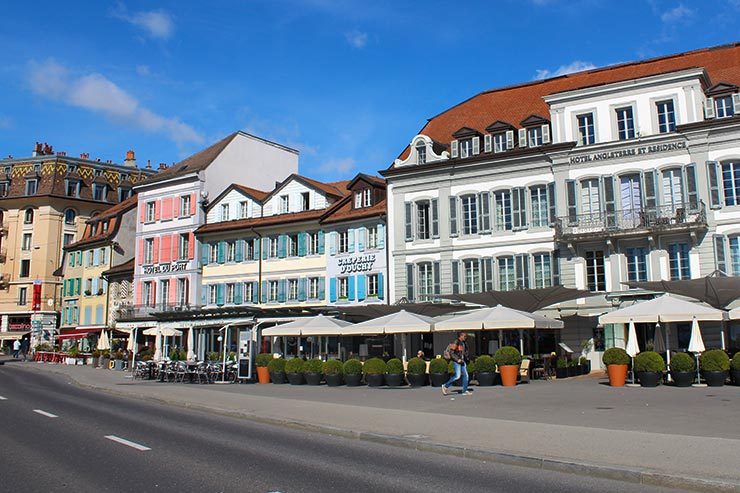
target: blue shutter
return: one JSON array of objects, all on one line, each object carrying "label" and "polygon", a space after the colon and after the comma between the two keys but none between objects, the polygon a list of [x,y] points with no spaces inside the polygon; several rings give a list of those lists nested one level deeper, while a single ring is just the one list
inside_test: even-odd
[{"label": "blue shutter", "polygon": [[378,272],[378,285],[377,289],[378,293],[378,299],[384,299],[384,277],[382,272]]},{"label": "blue shutter", "polygon": [[318,232],[318,253],[323,255],[325,252],[325,248],[324,243],[325,245],[325,238],[324,240],[325,235],[323,231],[321,230],[319,231]]},{"label": "blue shutter", "polygon": [[208,265],[209,257],[209,244],[205,243],[201,243],[201,266],[205,266]]},{"label": "blue shutter", "polygon": [[302,257],[306,256],[306,244],[308,236],[308,234],[306,233],[299,233],[298,236],[298,254],[301,258]]},{"label": "blue shutter", "polygon": [[217,253],[217,262],[222,265],[225,261],[225,253],[226,245],[225,241],[219,241],[217,247],[218,248]]},{"label": "blue shutter", "polygon": [[366,297],[366,275],[357,275],[357,300],[360,301],[364,300]]},{"label": "blue shutter", "polygon": [[84,308],[84,320],[80,324],[87,325],[91,324],[92,314],[92,307],[88,306]]},{"label": "blue shutter", "polygon": [[363,227],[357,229],[357,242],[358,250],[359,252],[363,252],[365,248],[365,239],[367,235],[367,228]]},{"label": "blue shutter", "polygon": [[355,286],[356,276],[349,276],[348,279],[348,285],[347,296],[348,300],[353,301],[355,300]]},{"label": "blue shutter", "polygon": [[234,284],[234,304],[235,304],[239,305],[243,303],[243,283],[238,282]]},{"label": "blue shutter", "polygon": [[224,297],[225,285],[221,283],[217,285],[217,305],[221,307],[224,303]]},{"label": "blue shutter", "polygon": [[306,294],[306,290],[307,278],[303,277],[298,279],[298,301],[306,301],[307,297]]},{"label": "blue shutter", "polygon": [[93,278],[92,280],[91,295],[97,295],[98,291],[98,278]]},{"label": "blue shutter", "polygon": [[252,297],[251,302],[257,304],[259,301],[258,295],[259,291],[259,286],[257,281],[253,281],[251,282],[252,288]]},{"label": "blue shutter", "polygon": [[319,286],[318,299],[322,300],[325,299],[325,282],[326,282],[324,277],[319,277],[319,282],[318,280]]},{"label": "blue shutter", "polygon": [[353,253],[355,249],[355,230],[353,229],[348,229],[348,251],[349,253]]},{"label": "blue shutter", "polygon": [[385,225],[381,224],[380,223],[377,227],[377,245],[378,249],[382,249],[384,248],[385,238]]},{"label": "blue shutter", "polygon": [[97,305],[95,311],[95,324],[103,324],[103,305]]},{"label": "blue shutter", "polygon": [[278,257],[282,259],[286,257],[286,252],[287,236],[285,235],[279,235],[278,240]]},{"label": "blue shutter", "polygon": [[337,298],[337,282],[336,278],[330,278],[329,281],[329,300],[331,303],[336,302]]},{"label": "blue shutter", "polygon": [[328,240],[329,244],[329,254],[332,255],[336,255],[337,251],[337,244],[336,240],[337,234],[336,232],[331,232],[330,231]]},{"label": "blue shutter", "polygon": [[267,237],[263,237],[261,243],[261,247],[262,259],[265,260],[268,258],[269,247],[269,243],[270,239]]},{"label": "blue shutter", "polygon": [[208,285],[203,285],[201,291],[201,306],[206,306],[208,303],[207,295],[209,287]]},{"label": "blue shutter", "polygon": [[278,302],[282,303],[286,301],[286,280],[281,278],[278,282]]},{"label": "blue shutter", "polygon": [[262,303],[266,303],[268,298],[268,281],[262,281],[261,297],[261,301]]},{"label": "blue shutter", "polygon": [[244,259],[244,246],[245,248],[244,240],[238,239],[237,241],[236,239],[235,252],[235,261],[238,262],[242,262]]},{"label": "blue shutter", "polygon": [[93,264],[94,266],[98,266],[100,263],[100,257],[99,253],[100,253],[98,249],[94,249],[93,252]]}]

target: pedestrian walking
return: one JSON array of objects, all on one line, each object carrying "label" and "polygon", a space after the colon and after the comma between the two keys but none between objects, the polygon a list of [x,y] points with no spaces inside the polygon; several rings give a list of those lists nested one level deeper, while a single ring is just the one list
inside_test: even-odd
[{"label": "pedestrian walking", "polygon": [[22,355],[23,362],[27,361],[27,358],[29,350],[30,343],[28,338],[24,338],[21,342],[20,350]]},{"label": "pedestrian walking", "polygon": [[16,339],[13,344],[13,357],[14,359],[18,359],[19,353],[21,348],[21,344],[19,340]]},{"label": "pedestrian walking", "polygon": [[466,342],[467,334],[462,331],[458,333],[457,339],[448,345],[444,353],[445,359],[452,361],[453,365],[454,373],[447,382],[443,384],[441,389],[443,395],[448,395],[450,386],[459,379],[462,378],[462,386],[461,395],[468,395],[472,394],[468,390],[468,386],[469,376],[467,371],[468,347]]}]

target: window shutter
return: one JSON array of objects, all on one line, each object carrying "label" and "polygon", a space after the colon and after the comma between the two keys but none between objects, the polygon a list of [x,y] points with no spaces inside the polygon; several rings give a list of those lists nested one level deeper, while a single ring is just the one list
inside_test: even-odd
[{"label": "window shutter", "polygon": [[513,220],[512,218],[513,229],[516,230],[526,229],[527,225],[526,216],[526,188],[517,187],[517,188],[512,189],[512,212]]},{"label": "window shutter", "polygon": [[607,227],[611,227],[615,225],[616,216],[615,211],[614,176],[601,176],[602,184],[602,188],[604,192],[604,208],[606,224]]},{"label": "window shutter", "polygon": [[252,296],[250,301],[255,304],[259,302],[259,296],[258,298],[259,290],[259,286],[257,281],[253,281],[250,283],[252,287]]},{"label": "window shutter", "polygon": [[367,236],[367,228],[363,226],[357,229],[357,246],[358,252],[363,252],[365,249],[365,244]]},{"label": "window shutter", "polygon": [[302,232],[298,234],[298,257],[302,257],[306,256],[307,243],[309,236],[307,233]]},{"label": "window shutter", "polygon": [[145,244],[143,239],[140,239],[138,243],[139,243],[138,253],[138,257],[137,261],[138,265],[142,265],[144,261],[145,255],[144,246]]},{"label": "window shutter", "polygon": [[377,229],[377,247],[378,249],[382,249],[384,248],[385,240],[385,225],[381,224],[378,224]]},{"label": "window shutter", "polygon": [[159,262],[159,237],[155,237],[153,240],[153,258],[152,260],[155,264]]},{"label": "window shutter", "polygon": [[491,134],[488,134],[484,135],[484,152],[488,152],[487,153],[492,151],[492,136]]},{"label": "window shutter", "polygon": [[384,299],[384,277],[382,272],[380,272],[376,275],[378,275],[378,279],[377,294],[378,299]]},{"label": "window shutter", "polygon": [[332,304],[333,303],[337,301],[337,279],[335,278],[330,278],[329,281],[329,300]]},{"label": "window shutter", "polygon": [[560,285],[560,253],[559,249],[554,249],[551,255],[551,262],[552,284],[554,287]]},{"label": "window shutter", "polygon": [[[357,285],[359,278],[365,276],[350,276],[348,279],[348,299],[354,302],[356,294],[359,296],[360,289]],[[364,300],[364,283],[362,287],[363,295]]]},{"label": "window shutter", "polygon": [[506,148],[507,150],[515,148],[514,147],[514,131],[512,130],[507,130],[505,136],[506,134]]},{"label": "window shutter", "polygon": [[285,235],[279,235],[278,238],[278,258],[282,258],[281,259],[286,257],[286,252],[287,236]]},{"label": "window shutter", "polygon": [[244,259],[244,241],[240,239],[238,239],[237,241],[236,239],[235,250],[235,262],[242,262]]},{"label": "window shutter", "polygon": [[453,260],[451,263],[452,292],[454,294],[459,294],[460,292],[459,266],[459,261]]},{"label": "window shutter", "polygon": [[286,301],[286,280],[281,278],[278,282],[278,302],[282,303]]},{"label": "window shutter", "polygon": [[[438,199],[434,198],[435,199],[431,199],[431,230],[432,238],[439,238],[439,216]],[[378,235],[380,235],[380,229],[378,229]]]},{"label": "window shutter", "polygon": [[557,219],[556,203],[555,196],[555,182],[550,182],[547,187],[547,194],[549,213],[549,225],[551,226],[555,224]]},{"label": "window shutter", "polygon": [[[173,261],[181,259],[179,253],[180,234],[175,233],[170,236],[170,257]],[[188,250],[189,251],[185,252],[186,258],[190,258],[189,256],[190,244],[190,240],[188,243]]]},{"label": "window shutter", "polygon": [[714,244],[715,262],[715,269],[725,274],[730,275],[736,275],[739,273],[732,272],[728,272],[728,268],[727,263],[725,245],[725,235],[715,234],[713,237]]},{"label": "window shutter", "polygon": [[407,294],[406,296],[408,301],[414,301],[414,265],[409,263],[410,264],[406,264],[406,272]]},{"label": "window shutter", "polygon": [[155,221],[159,221],[160,220],[161,208],[161,204],[160,200],[156,200],[154,203],[155,207],[154,206],[155,218],[154,216]]},{"label": "window shutter", "polygon": [[338,234],[339,233],[335,232],[328,233],[329,255],[336,255],[337,251],[337,240]]},{"label": "window shutter", "polygon": [[262,281],[261,290],[261,302],[263,303],[267,303],[268,297],[268,292],[269,286],[268,281]]},{"label": "window shutter", "polygon": [[432,263],[433,271],[433,288],[434,300],[438,300],[441,294],[440,271],[440,261],[436,261]]},{"label": "window shutter", "polygon": [[688,211],[697,211],[699,208],[699,199],[697,186],[696,167],[696,163],[691,163],[684,166],[684,181],[686,189],[686,195],[688,202]]},{"label": "window shutter", "polygon": [[657,179],[655,170],[650,170],[641,172],[644,186],[645,208],[655,210],[657,205],[656,196],[656,187]]},{"label": "window shutter", "polygon": [[318,286],[319,293],[318,294],[318,298],[321,300],[325,299],[325,278],[323,277],[319,277]]},{"label": "window shutter", "polygon": [[194,216],[196,212],[196,194],[191,192],[190,197],[190,216]]},{"label": "window shutter", "polygon": [[576,189],[576,184],[575,180],[566,180],[565,183],[566,184],[567,200],[568,218],[570,224],[577,224],[577,213],[576,196],[577,198]]},{"label": "window shutter", "polygon": [[523,128],[518,130],[518,143],[520,148],[526,148],[527,146],[527,130]]},{"label": "window shutter", "polygon": [[704,107],[705,119],[715,118],[715,110],[714,101],[712,97],[707,97],[709,98],[706,98]]},{"label": "window shutter", "polygon": [[490,207],[491,201],[490,196],[490,192],[483,192],[479,194],[479,207],[478,226],[480,233],[491,233],[491,228]]},{"label": "window shutter", "polygon": [[241,283],[235,283],[234,286],[234,304],[235,304],[239,305],[243,303],[243,284]]},{"label": "window shutter", "polygon": [[146,203],[141,203],[139,206],[140,218],[140,222],[145,224],[146,220]]},{"label": "window shutter", "polygon": [[735,115],[740,114],[740,94],[736,93],[733,93],[732,96],[733,107],[734,113]]},{"label": "window shutter", "polygon": [[480,154],[480,137],[475,135],[472,139],[472,151],[473,155],[477,155]]},{"label": "window shutter", "polygon": [[405,241],[409,242],[413,241],[412,214],[413,216],[413,204],[410,202],[405,202]]},{"label": "window shutter", "polygon": [[450,228],[450,236],[455,238],[458,234],[457,206],[457,197],[452,195],[449,199],[449,206]]},{"label": "window shutter", "polygon": [[348,228],[348,247],[347,251],[350,253],[353,253],[355,249],[355,230],[350,228],[349,230]]},{"label": "window shutter", "polygon": [[491,257],[483,258],[483,270],[482,268],[484,282],[483,291],[492,291],[494,288],[493,265],[493,260]]},{"label": "window shutter", "polygon": [[219,264],[223,264],[225,262],[225,258],[226,242],[224,241],[219,241],[217,245],[217,261]]},{"label": "window shutter", "polygon": [[550,143],[550,127],[548,124],[544,124],[543,126],[542,124],[542,140],[543,144],[546,144]]},{"label": "window shutter", "polygon": [[515,258],[516,280],[516,289],[527,289],[529,286],[529,269],[528,254],[518,254]]},{"label": "window shutter", "polygon": [[269,237],[263,237],[261,240],[261,248],[260,248],[263,260],[267,260],[269,253],[269,244],[270,240]]},{"label": "window shutter", "polygon": [[710,204],[710,208],[716,209],[722,207],[721,198],[721,190],[719,186],[719,163],[716,161],[706,161],[707,169],[707,173],[709,190]]},{"label": "window shutter", "polygon": [[459,153],[458,148],[458,141],[456,140],[452,140],[451,143],[451,157],[453,158],[457,158]]},{"label": "window shutter", "polygon": [[93,266],[97,266],[100,265],[100,253],[98,249],[94,249],[93,252]]},{"label": "window shutter", "polygon": [[325,234],[323,230],[319,230],[318,233],[318,253],[322,256],[325,252]]},{"label": "window shutter", "polygon": [[300,302],[306,301],[307,298],[306,291],[307,278],[303,277],[298,279],[298,301],[302,301]]},{"label": "window shutter", "polygon": [[224,303],[224,297],[225,285],[222,283],[220,283],[216,285],[217,305],[221,307]]},{"label": "window shutter", "polygon": [[207,285],[203,285],[201,291],[201,306],[203,307],[208,305],[208,294],[209,286]]}]

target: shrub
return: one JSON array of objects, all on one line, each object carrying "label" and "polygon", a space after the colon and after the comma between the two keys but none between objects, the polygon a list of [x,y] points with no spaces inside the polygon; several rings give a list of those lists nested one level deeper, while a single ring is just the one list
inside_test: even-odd
[{"label": "shrub", "polygon": [[311,359],[306,361],[304,365],[304,370],[303,368],[304,373],[321,374],[323,369],[323,364],[322,360],[318,359]]},{"label": "shrub", "polygon": [[583,365],[587,364],[588,359],[584,356],[581,356],[579,359],[579,364]]},{"label": "shrub", "polygon": [[363,364],[357,359],[349,359],[344,363],[343,367],[343,371],[345,375],[358,375],[362,373]]},{"label": "shrub", "polygon": [[566,358],[562,357],[560,358],[558,358],[556,362],[556,367],[559,368],[567,368],[568,364],[568,360]]},{"label": "shrub", "polygon": [[52,351],[54,350],[53,346],[49,343],[40,343],[35,346],[35,351]]},{"label": "shrub", "polygon": [[305,363],[303,359],[297,357],[286,361],[285,372],[291,374],[303,373],[304,371]]},{"label": "shrub", "polygon": [[518,365],[521,363],[521,355],[517,349],[511,346],[504,346],[497,350],[494,356],[494,360],[497,366]]},{"label": "shrub", "polygon": [[477,366],[475,362],[476,361],[470,360],[466,365],[468,373],[471,374],[477,370]]},{"label": "shrub", "polygon": [[416,375],[424,375],[426,372],[426,363],[423,359],[416,357],[409,359],[407,366],[407,370],[409,374]]},{"label": "shrub", "polygon": [[100,350],[97,350],[97,349],[92,352],[92,357],[95,358],[99,358],[101,354]]},{"label": "shrub", "polygon": [[343,372],[343,366],[342,362],[336,359],[328,360],[322,364],[322,371],[324,375],[341,375]]},{"label": "shrub", "polygon": [[492,356],[486,355],[480,355],[475,361],[475,367],[479,373],[494,373],[496,369],[495,361]]},{"label": "shrub", "polygon": [[67,352],[68,356],[74,358],[75,356],[76,358],[79,353],[80,352],[77,346],[72,346]]},{"label": "shrub", "polygon": [[229,351],[228,357],[229,361],[236,361],[236,352],[232,352],[234,351],[230,352]]},{"label": "shrub", "polygon": [[[176,349],[174,349],[170,351],[169,356],[170,360],[175,361],[179,361],[183,359],[182,354]],[[117,354],[115,359],[119,359]]]},{"label": "shrub", "polygon": [[624,349],[615,347],[607,349],[604,353],[603,360],[604,365],[608,366],[611,365],[625,365],[629,364],[630,360],[629,356]]},{"label": "shrub", "polygon": [[429,372],[433,374],[443,374],[448,373],[448,365],[446,361],[442,358],[436,358],[430,361],[430,365]]},{"label": "shrub", "polygon": [[210,352],[208,355],[208,360],[211,361],[217,361],[220,359],[219,354],[218,352]]},{"label": "shrub", "polygon": [[269,372],[274,373],[285,373],[286,361],[284,358],[274,358],[270,360],[267,366]]},{"label": "shrub", "polygon": [[386,363],[380,358],[369,358],[363,366],[363,373],[366,375],[382,375],[386,373]]},{"label": "shrub", "polygon": [[700,367],[702,371],[728,371],[730,367],[730,362],[729,357],[722,349],[714,349],[712,350],[708,350],[701,354],[700,359]]},{"label": "shrub", "polygon": [[393,375],[401,375],[404,373],[403,364],[401,360],[397,358],[391,358],[386,364],[386,373]]},{"label": "shrub", "polygon": [[736,371],[740,371],[740,351],[736,352],[732,359],[731,364],[731,368]]},{"label": "shrub", "polygon": [[259,353],[256,357],[255,361],[256,367],[268,367],[269,362],[273,359],[274,359],[272,354],[270,353]]},{"label": "shrub", "polygon": [[691,355],[681,352],[673,353],[671,357],[670,367],[671,371],[680,372],[692,372],[696,370],[696,367],[694,359]]},{"label": "shrub", "polygon": [[635,371],[639,372],[662,373],[665,369],[665,362],[660,354],[653,351],[646,351],[638,354],[635,358]]}]

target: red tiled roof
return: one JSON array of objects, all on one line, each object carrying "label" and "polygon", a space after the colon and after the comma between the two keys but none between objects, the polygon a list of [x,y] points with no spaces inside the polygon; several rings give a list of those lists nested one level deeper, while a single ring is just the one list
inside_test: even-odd
[{"label": "red tiled roof", "polygon": [[386,214],[386,200],[384,199],[370,207],[354,209],[351,197],[347,197],[336,204],[329,209],[321,220],[321,224],[327,224],[360,219],[378,216]]},{"label": "red tiled roof", "polygon": [[[64,247],[65,250],[70,250],[107,240],[115,236],[120,226],[120,216],[137,207],[137,197],[135,195],[122,202],[113,206],[88,220],[84,235],[88,235],[75,242],[69,244]],[[91,235],[88,233],[99,223],[104,220],[109,220],[109,225],[106,231]]]},{"label": "red tiled roof", "polygon": [[195,230],[195,235],[221,232],[235,230],[279,225],[311,220],[316,220],[320,219],[322,215],[326,213],[325,209],[298,212],[294,213],[282,214],[257,218],[243,219],[213,223],[208,224],[201,226]]},{"label": "red tiled roof", "polygon": [[[484,133],[487,126],[498,120],[517,126],[530,115],[549,115],[549,109],[542,97],[552,94],[693,68],[705,68],[712,85],[721,81],[740,85],[740,42],[641,61],[633,62],[575,73],[544,80],[531,82],[485,91],[458,104],[431,118],[419,133],[446,144],[453,140],[452,134],[462,127],[467,126]],[[406,159],[409,150],[407,146],[398,158]]]},{"label": "red tiled roof", "polygon": [[266,192],[249,187],[237,184],[233,184],[234,188],[235,188],[252,197],[259,201],[263,201],[269,194],[269,192]]},{"label": "red tiled roof", "polygon": [[337,197],[342,197],[347,193],[346,186],[350,181],[341,181],[330,183],[326,183],[322,182],[300,175],[294,175],[298,178],[301,179],[320,190],[321,190],[330,195]]},{"label": "red tiled roof", "polygon": [[121,264],[114,266],[107,270],[102,273],[103,276],[109,276],[126,274],[130,272],[133,276],[135,265],[135,258],[131,258],[130,260]]}]

